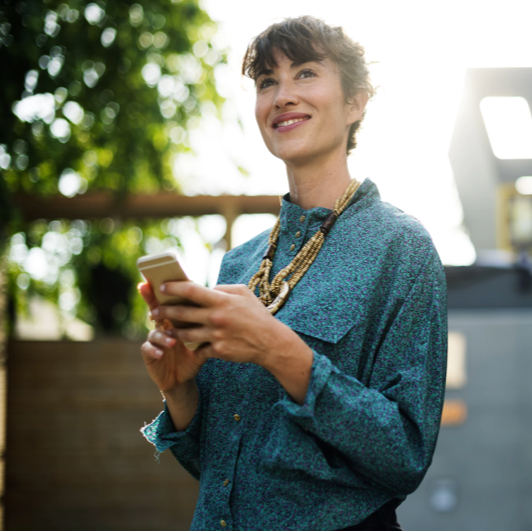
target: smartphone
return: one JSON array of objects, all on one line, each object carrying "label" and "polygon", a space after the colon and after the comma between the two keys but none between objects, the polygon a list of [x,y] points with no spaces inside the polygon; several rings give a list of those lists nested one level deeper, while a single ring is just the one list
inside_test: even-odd
[{"label": "smartphone", "polygon": [[[159,304],[164,305],[190,305],[197,306],[195,303],[183,297],[164,294],[160,290],[161,285],[166,282],[173,281],[190,281],[185,273],[183,268],[179,262],[176,253],[172,251],[168,251],[163,253],[141,257],[137,261],[137,267],[146,280],[150,285]],[[201,344],[199,343],[184,343],[188,348],[194,350]],[[178,328],[183,327],[189,327],[190,323],[174,322],[173,324]]]}]

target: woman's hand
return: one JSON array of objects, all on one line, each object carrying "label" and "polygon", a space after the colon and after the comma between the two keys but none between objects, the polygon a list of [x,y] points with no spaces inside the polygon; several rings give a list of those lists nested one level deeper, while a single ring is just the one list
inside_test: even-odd
[{"label": "woman's hand", "polygon": [[171,335],[181,341],[203,344],[195,352],[199,359],[216,358],[239,363],[254,363],[263,367],[272,373],[297,403],[303,403],[307,391],[313,359],[313,352],[294,331],[273,316],[245,285],[223,285],[210,289],[188,282],[168,282],[160,288],[165,294],[184,297],[196,303],[198,307],[188,306],[156,306],[151,311],[153,318],[190,323],[192,328],[171,328]]},{"label": "woman's hand", "polygon": [[200,307],[184,306],[160,306],[152,310],[153,318],[190,323],[193,328],[173,328],[171,335],[185,342],[204,343],[196,352],[200,352],[207,357],[213,357],[240,363],[250,362],[262,365],[264,360],[275,346],[275,336],[284,332],[293,333],[290,329],[273,317],[245,285],[228,285],[218,286],[211,290],[192,283],[176,282],[169,282],[163,285],[164,294],[182,296],[197,303]]},{"label": "woman's hand", "polygon": [[[184,346],[182,342],[172,335],[173,327],[169,321],[163,318],[156,320],[156,328],[149,333],[147,341],[141,347],[142,356],[150,376],[159,389],[165,393],[170,393],[180,386],[194,379],[207,358],[200,351],[193,351]],[[139,290],[149,307],[151,313],[155,318],[154,311],[160,307],[149,284],[145,283],[139,286]]]}]

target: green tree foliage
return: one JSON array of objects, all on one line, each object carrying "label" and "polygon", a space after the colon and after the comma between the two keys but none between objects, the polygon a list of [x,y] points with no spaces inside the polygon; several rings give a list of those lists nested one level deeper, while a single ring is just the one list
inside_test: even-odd
[{"label": "green tree foliage", "polygon": [[[128,193],[151,193],[162,189],[179,191],[179,182],[172,170],[176,156],[190,150],[187,138],[187,128],[204,115],[217,113],[223,101],[216,91],[214,70],[224,59],[224,54],[213,43],[217,28],[196,0],[140,0],[136,3],[41,0],[11,0],[0,5],[0,62],[3,72],[0,90],[0,226],[12,239],[10,267],[14,299],[23,299],[32,290],[58,302],[68,292],[77,302],[73,305],[78,314],[89,319],[96,310],[99,324],[109,331],[117,328],[131,313],[131,298],[119,301],[128,311],[115,310],[113,323],[106,325],[93,293],[95,277],[106,279],[110,286],[119,283],[116,273],[128,280],[127,293],[132,294],[135,258],[146,252],[141,243],[147,233],[159,234],[162,241],[169,238],[156,223],[113,223],[112,231],[102,223],[43,221],[27,226],[20,221],[10,199],[13,193],[49,195],[60,193],[69,197],[98,189],[112,192],[118,202]],[[32,252],[34,264],[47,260],[48,273],[40,275],[25,261]]]},{"label": "green tree foliage", "polygon": [[176,182],[171,171],[172,154],[186,149],[186,127],[189,120],[201,115],[202,105],[221,104],[213,82],[213,68],[222,58],[209,42],[216,30],[205,12],[200,9],[195,1],[146,1],[130,5],[122,2],[94,3],[71,2],[15,1],[2,8],[2,63],[8,74],[0,86],[1,114],[0,142],[12,160],[4,175],[9,189],[48,194],[57,192],[61,176],[70,170],[80,177],[63,179],[65,192],[70,196],[80,182],[77,192],[101,187],[118,191],[153,191],[162,186],[173,190]]}]

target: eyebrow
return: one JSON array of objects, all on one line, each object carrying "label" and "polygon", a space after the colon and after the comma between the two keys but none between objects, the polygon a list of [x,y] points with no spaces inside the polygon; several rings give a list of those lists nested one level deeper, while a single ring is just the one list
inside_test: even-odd
[{"label": "eyebrow", "polygon": [[[323,66],[323,62],[320,60],[305,60],[301,61],[296,61],[292,62],[291,67],[291,68],[295,68],[304,64],[313,62],[319,64]],[[265,68],[258,72],[256,79],[257,80],[262,76],[266,75],[270,75],[274,73],[273,69]]]}]

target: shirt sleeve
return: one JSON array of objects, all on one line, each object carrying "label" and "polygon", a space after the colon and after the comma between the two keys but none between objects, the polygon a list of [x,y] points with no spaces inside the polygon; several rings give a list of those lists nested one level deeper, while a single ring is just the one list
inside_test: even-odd
[{"label": "shirt sleeve", "polygon": [[201,468],[200,451],[200,436],[202,428],[202,421],[205,414],[209,391],[207,383],[209,376],[209,361],[202,368],[196,379],[199,393],[198,404],[194,417],[188,427],[183,431],[176,431],[165,401],[165,408],[152,423],[141,428],[141,432],[148,441],[153,444],[158,452],[162,452],[169,448],[172,453],[184,468],[195,478],[199,480]]},{"label": "shirt sleeve", "polygon": [[[286,422],[299,426],[298,431],[287,427],[279,430],[278,444],[294,447],[293,436],[315,438],[314,445],[300,444],[299,448],[319,448],[325,455],[331,473],[348,484],[357,485],[356,476],[362,476],[368,481],[395,494],[406,495],[415,490],[423,478],[431,462],[439,429],[444,395],[447,347],[447,321],[445,277],[437,256],[432,256],[418,276],[400,309],[392,319],[377,351],[369,385],[365,386],[353,375],[341,371],[324,355],[315,352],[310,383],[304,403],[298,406],[285,392],[278,405],[284,411]],[[322,477],[322,471],[316,469],[315,474]],[[282,461],[282,451],[276,454]],[[309,457],[307,463],[317,462]]]},{"label": "shirt sleeve", "polygon": [[[207,414],[210,394],[210,380],[212,376],[212,366],[213,360],[208,360],[203,366],[196,378],[199,394],[198,407],[192,420],[185,431],[176,431],[165,402],[165,408],[152,423],[141,428],[141,432],[147,440],[153,444],[159,453],[169,449],[182,466],[196,479],[200,480],[201,463],[200,454],[201,434],[205,424],[204,420]],[[217,284],[223,284],[228,275],[227,258],[230,253],[226,253],[224,256]]]}]

